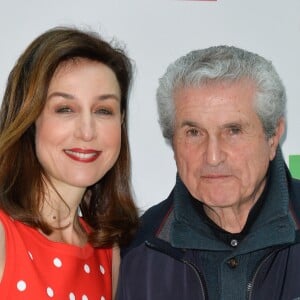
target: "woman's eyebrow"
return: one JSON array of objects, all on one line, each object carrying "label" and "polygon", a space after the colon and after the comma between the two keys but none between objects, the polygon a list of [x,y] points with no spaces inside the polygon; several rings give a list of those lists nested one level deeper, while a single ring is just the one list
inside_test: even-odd
[{"label": "woman's eyebrow", "polygon": [[[73,95],[68,93],[62,92],[52,92],[54,93],[50,93],[50,95],[48,95],[47,99],[50,99],[54,97],[61,97],[69,100],[73,100],[77,98]],[[118,101],[120,101],[120,97],[117,95],[112,93],[108,93],[108,94],[99,95],[99,96],[95,98],[98,100],[103,100],[114,99]]]}]

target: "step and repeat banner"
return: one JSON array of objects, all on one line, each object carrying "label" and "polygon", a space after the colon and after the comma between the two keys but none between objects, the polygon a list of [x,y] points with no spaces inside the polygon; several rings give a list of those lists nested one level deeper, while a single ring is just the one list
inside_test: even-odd
[{"label": "step and repeat banner", "polygon": [[295,177],[300,177],[300,70],[300,0],[294,0],[205,0],[97,0],[75,1],[71,0],[49,1],[32,0],[22,1],[11,0],[1,4],[0,13],[0,36],[1,40],[0,55],[0,94],[2,98],[8,74],[20,54],[29,43],[38,35],[51,27],[63,25],[96,31],[108,40],[116,40],[124,47],[135,64],[134,83],[130,100],[129,126],[132,157],[132,180],[137,204],[141,211],[167,197],[175,182],[176,170],[172,151],[163,139],[157,120],[155,97],[158,80],[170,62],[191,50],[221,44],[238,46],[260,54],[272,61],[282,78],[287,90],[288,101],[287,120],[287,132],[282,143],[285,159]]}]

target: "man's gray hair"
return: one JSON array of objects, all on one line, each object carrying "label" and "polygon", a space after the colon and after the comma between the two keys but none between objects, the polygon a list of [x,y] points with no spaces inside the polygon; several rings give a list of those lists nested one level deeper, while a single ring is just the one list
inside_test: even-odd
[{"label": "man's gray hair", "polygon": [[175,112],[174,95],[178,89],[188,87],[198,87],[206,84],[211,81],[216,82],[234,82],[243,79],[247,79],[252,80],[255,84],[257,89],[256,93],[255,106],[256,111],[262,123],[267,138],[274,135],[280,118],[285,116],[286,98],[285,89],[279,76],[271,62],[256,54],[231,46],[216,46],[205,49],[192,51],[181,57],[169,65],[166,72],[159,81],[159,86],[157,90],[157,98],[159,121],[164,137],[170,141],[172,140],[174,132],[174,124]]}]

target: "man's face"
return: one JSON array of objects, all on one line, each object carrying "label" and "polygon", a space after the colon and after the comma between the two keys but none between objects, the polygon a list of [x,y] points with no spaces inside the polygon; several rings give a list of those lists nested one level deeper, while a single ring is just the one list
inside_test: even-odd
[{"label": "man's face", "polygon": [[266,175],[270,160],[274,158],[279,141],[283,131],[283,120],[279,124],[276,135],[271,138],[266,138],[262,124],[254,108],[255,86],[251,80],[242,80],[234,83],[209,83],[205,86],[199,87],[189,87],[178,90],[175,94],[175,129],[173,143],[175,158],[180,177],[192,195],[211,208],[239,208],[244,205],[252,205],[258,199],[265,185]]}]

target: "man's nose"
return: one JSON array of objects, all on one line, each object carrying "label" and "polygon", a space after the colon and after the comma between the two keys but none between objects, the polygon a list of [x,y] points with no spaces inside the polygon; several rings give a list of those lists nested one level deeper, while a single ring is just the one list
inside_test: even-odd
[{"label": "man's nose", "polygon": [[217,137],[209,137],[207,142],[206,153],[206,160],[208,164],[212,166],[216,166],[223,162],[225,159],[225,153],[222,146],[222,141]]}]

